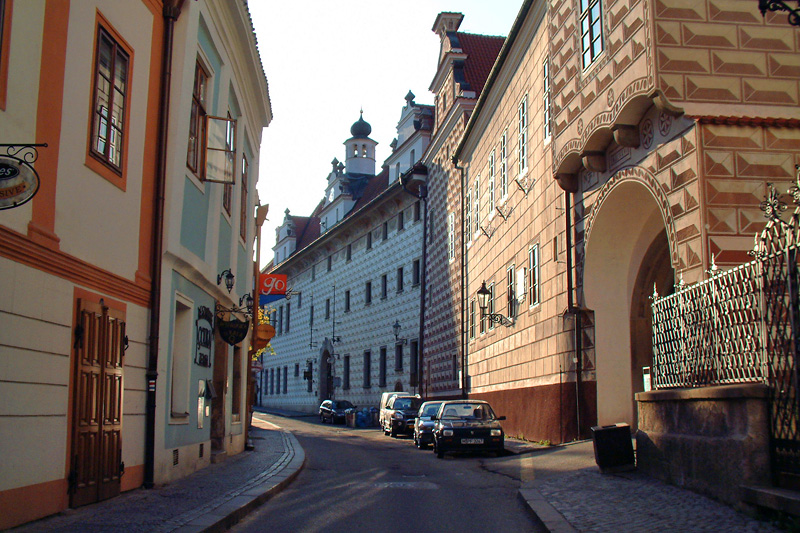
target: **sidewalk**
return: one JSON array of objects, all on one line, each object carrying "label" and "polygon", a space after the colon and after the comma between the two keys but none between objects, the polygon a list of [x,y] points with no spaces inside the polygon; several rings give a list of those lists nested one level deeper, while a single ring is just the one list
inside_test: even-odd
[{"label": "sidewalk", "polygon": [[639,531],[701,531],[774,532],[780,530],[768,523],[756,520],[708,497],[658,481],[635,471],[613,474],[601,474],[595,462],[593,441],[586,441],[549,448],[508,440],[507,447],[510,451],[526,453],[518,458],[527,463],[528,477],[523,476],[520,495],[548,530],[555,533],[582,531],[612,531],[616,532]]},{"label": "sidewalk", "polygon": [[[505,447],[512,455],[491,463],[499,470],[505,468],[518,474],[521,481],[520,496],[548,530],[557,533],[581,531],[725,531],[772,532],[778,529],[737,512],[732,508],[693,492],[662,483],[637,472],[601,474],[595,462],[592,440],[557,446],[546,446],[508,438]],[[290,483],[303,467],[305,455],[294,435],[277,426],[255,418],[251,436],[255,449],[229,458],[221,463],[212,465],[176,482],[152,490],[138,489],[103,502],[64,512],[12,530],[16,532],[179,532],[224,531]],[[317,418],[313,414],[257,408],[261,412],[289,418]]]},{"label": "sidewalk", "polygon": [[252,510],[288,485],[300,471],[305,461],[304,452],[294,436],[275,425],[254,418],[250,436],[255,449],[235,455],[218,464],[213,464],[185,478],[156,489],[137,489],[105,501],[76,509],[71,509],[50,517],[13,529],[14,532],[173,532],[225,531]]}]

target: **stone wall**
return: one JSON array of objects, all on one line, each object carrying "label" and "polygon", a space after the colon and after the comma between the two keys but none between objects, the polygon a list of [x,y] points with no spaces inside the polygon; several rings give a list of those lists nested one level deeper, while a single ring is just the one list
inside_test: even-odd
[{"label": "stone wall", "polygon": [[766,386],[759,384],[748,384],[688,389],[652,391],[635,394],[638,405],[637,462],[640,471],[671,484],[711,496],[731,505],[741,504],[741,485],[768,485],[770,481],[769,430],[767,403],[768,391]]}]

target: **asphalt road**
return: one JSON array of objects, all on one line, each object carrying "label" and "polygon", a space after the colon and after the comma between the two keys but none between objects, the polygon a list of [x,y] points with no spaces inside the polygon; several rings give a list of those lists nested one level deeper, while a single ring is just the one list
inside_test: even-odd
[{"label": "asphalt road", "polygon": [[471,456],[448,456],[439,460],[430,450],[424,451],[415,448],[412,439],[404,437],[392,439],[377,429],[354,429],[322,424],[315,418],[285,418],[257,413],[259,418],[273,422],[294,433],[307,454],[305,468],[289,487],[269,501],[232,530],[239,532],[440,532],[444,531],[499,532],[543,531],[517,493],[525,476],[524,460],[513,457]]}]

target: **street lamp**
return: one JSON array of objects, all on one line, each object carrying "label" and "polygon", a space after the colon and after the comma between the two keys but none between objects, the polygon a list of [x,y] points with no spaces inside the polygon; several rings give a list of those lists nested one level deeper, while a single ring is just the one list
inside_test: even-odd
[{"label": "street lamp", "polygon": [[399,338],[399,334],[401,330],[401,326],[399,322],[399,320],[396,320],[393,326],[393,330],[396,340],[397,343],[401,343],[405,345],[409,342],[406,338]]},{"label": "street lamp", "polygon": [[486,287],[485,281],[483,281],[481,287],[478,289],[477,294],[478,304],[481,311],[481,318],[487,318],[492,322],[502,324],[508,326],[513,322],[509,319],[501,314],[493,313],[487,313],[487,309],[493,292]]},{"label": "street lamp", "polygon": [[248,293],[239,298],[239,306],[241,307],[245,307],[248,309],[252,308],[253,304],[253,296],[249,293]]},{"label": "street lamp", "polygon": [[233,273],[232,273],[230,269],[226,269],[220,273],[217,277],[217,285],[220,285],[224,277],[225,285],[229,293],[231,292],[234,285],[234,281],[235,277]]}]

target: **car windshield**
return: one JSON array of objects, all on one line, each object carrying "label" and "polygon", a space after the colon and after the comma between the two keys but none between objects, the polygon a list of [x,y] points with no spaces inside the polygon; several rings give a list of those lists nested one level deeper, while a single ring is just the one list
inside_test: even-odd
[{"label": "car windshield", "polygon": [[397,398],[394,402],[393,409],[398,410],[419,409],[422,402],[420,398]]},{"label": "car windshield", "polygon": [[495,416],[489,404],[462,403],[449,403],[444,406],[444,410],[441,418],[446,419],[468,419],[487,420],[494,419]]},{"label": "car windshield", "polygon": [[354,407],[352,403],[348,401],[344,400],[342,401],[334,402],[333,404],[333,408],[345,409],[352,408]]},{"label": "car windshield", "polygon": [[435,416],[439,409],[441,403],[433,403],[435,404],[430,404],[423,407],[420,416],[430,417]]}]

